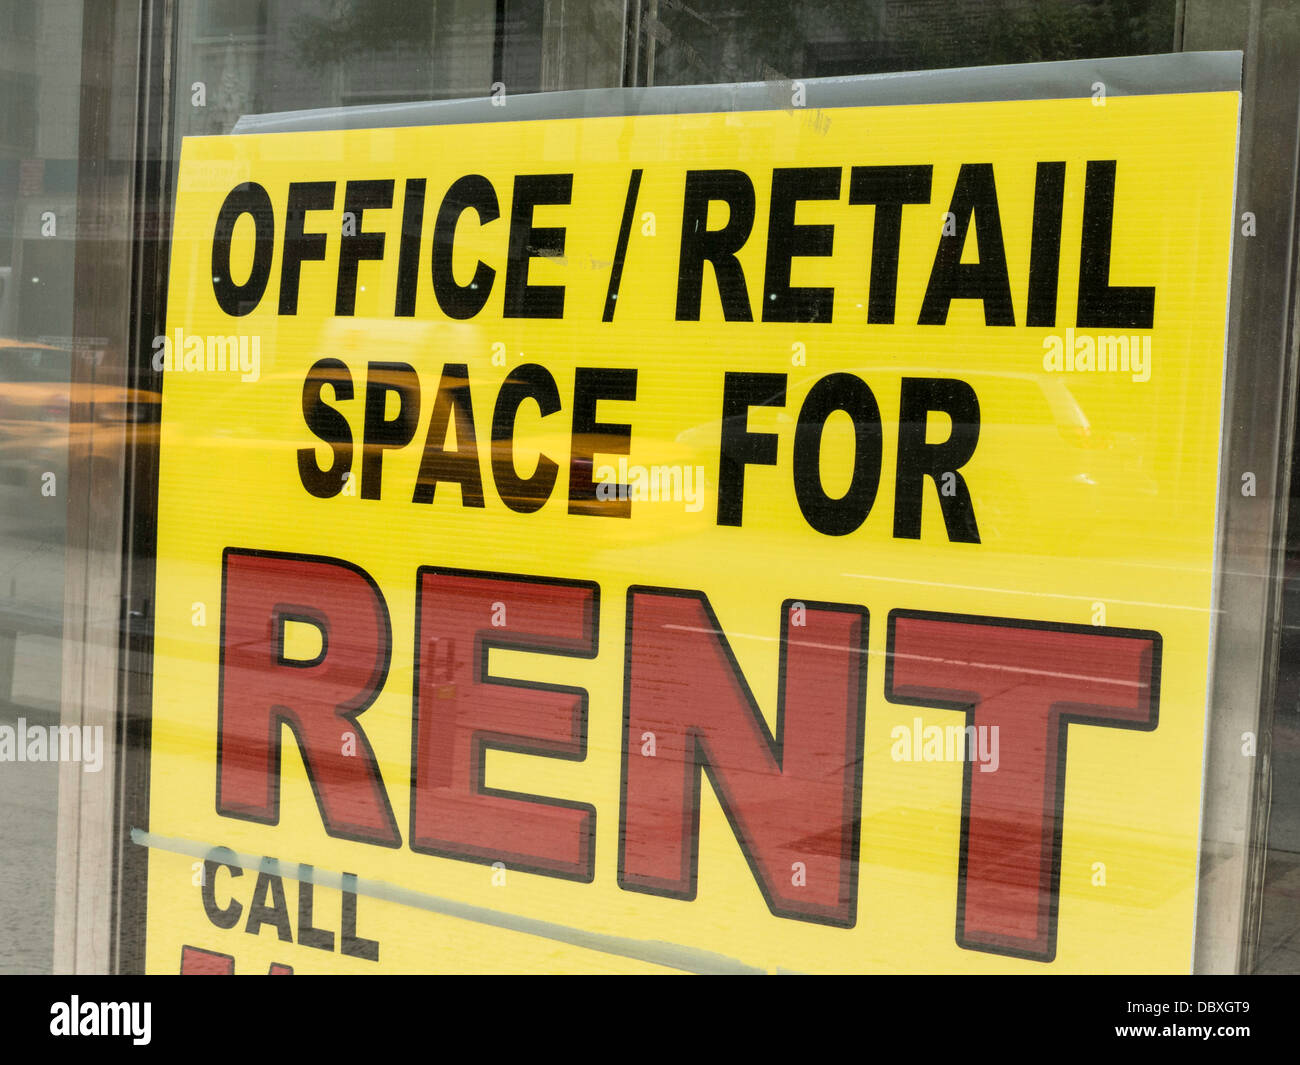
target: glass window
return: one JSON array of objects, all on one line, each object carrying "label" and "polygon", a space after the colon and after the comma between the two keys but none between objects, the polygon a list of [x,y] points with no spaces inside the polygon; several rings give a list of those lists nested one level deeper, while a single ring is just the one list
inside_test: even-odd
[{"label": "glass window", "polygon": [[69,474],[69,441],[87,428],[70,415],[74,327],[80,72],[81,68],[81,3],[32,4],[9,2],[0,5],[0,725],[8,729],[13,746],[0,770],[0,973],[53,972],[56,846],[59,805],[59,763],[48,751],[49,728],[61,724],[65,621],[65,552],[70,494],[77,490]]},{"label": "glass window", "polygon": [[[194,598],[191,619],[160,616],[154,536],[168,474],[159,463],[166,377],[156,359],[180,313],[167,282],[187,219],[174,217],[181,152],[188,137],[224,137],[257,129],[409,126],[399,105],[464,101],[494,108],[534,94],[595,90],[566,98],[575,113],[599,109],[608,90],[732,86],[1244,47],[1247,66],[1240,187],[1249,190],[1261,218],[1294,217],[1300,16],[1282,0],[1217,5],[1206,0],[371,0],[47,0],[0,0],[0,725],[18,738],[78,732],[77,777],[51,749],[0,766],[0,972],[162,968],[146,951],[145,912],[151,877],[228,874],[236,867],[153,846],[148,827],[155,706],[154,677],[179,662],[208,662],[221,604]],[[1260,516],[1250,518],[1231,489],[1218,532],[1237,569],[1220,573],[1234,616],[1264,619],[1235,645],[1239,687],[1212,705],[1198,928],[1232,929],[1207,949],[1205,966],[1300,973],[1300,470],[1295,462],[1294,241],[1289,223],[1257,232],[1255,214],[1238,224],[1229,333],[1235,339],[1226,443],[1226,484],[1248,473],[1260,483]],[[1135,460],[1145,427],[1093,424],[1090,386],[1043,375],[978,371],[997,380],[1006,400],[986,411],[988,424],[1025,453],[1061,455],[1065,476],[1085,486],[1060,516],[1120,543],[1127,516],[1095,512],[1098,482],[1122,481],[1151,497],[1178,459]],[[223,455],[281,444],[256,432],[263,389],[213,401],[208,428],[183,444],[220,470]],[[982,513],[990,553],[1028,574],[1038,563],[1015,552],[1015,531],[1035,518],[1034,485],[1007,475],[1000,500]],[[415,334],[395,327],[389,322],[324,326],[310,343],[355,367],[372,367]],[[348,388],[393,435],[405,431],[402,365],[375,387],[326,375],[320,387],[339,401]],[[276,660],[310,664],[329,644],[318,617],[287,612]],[[462,226],[477,212],[481,228],[514,208],[507,191],[470,183],[448,200]],[[512,235],[541,277],[562,258],[545,235],[547,210],[566,202],[553,188],[534,204],[537,230]],[[591,473],[620,426],[591,417],[591,432],[529,437],[542,457],[585,436],[597,442],[572,467]],[[586,149],[559,140],[518,152],[543,175]],[[791,417],[768,389],[756,391],[751,424],[793,433]],[[455,699],[455,648],[440,642],[431,698]],[[690,447],[729,430],[724,420],[664,435],[666,447]],[[196,526],[240,500],[216,493],[185,503]],[[348,921],[348,872],[316,888]],[[454,343],[511,347],[468,321]],[[1167,428],[1185,415],[1177,403],[1134,413]],[[801,368],[788,381],[801,400],[821,375]],[[260,201],[232,222],[247,230],[268,216]],[[746,583],[745,566],[719,553],[716,569]],[[846,424],[826,434],[828,453],[847,450]],[[490,776],[501,759],[527,755],[493,750],[477,763]],[[1213,751],[1239,735],[1245,764]],[[1148,543],[1129,548],[1161,552],[1173,568],[1177,548]],[[262,344],[300,343],[288,327]],[[445,332],[425,331],[420,343],[448,345]],[[221,967],[212,954],[172,963]],[[923,373],[924,352],[896,364]],[[777,545],[777,517],[757,519]],[[416,211],[394,198],[370,209]],[[801,200],[801,221],[827,206]],[[235,299],[237,321],[258,302]],[[868,377],[879,366],[840,361]],[[356,958],[370,948],[354,926]],[[210,749],[215,725],[193,741]],[[417,609],[403,599],[392,616]]]}]

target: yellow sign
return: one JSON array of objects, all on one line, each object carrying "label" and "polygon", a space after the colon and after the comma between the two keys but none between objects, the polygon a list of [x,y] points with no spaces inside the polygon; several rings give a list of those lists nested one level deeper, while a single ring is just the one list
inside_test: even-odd
[{"label": "yellow sign", "polygon": [[573,119],[186,139],[180,165],[166,331],[153,345],[163,375],[150,822],[134,838],[149,849],[147,967],[157,972],[688,971],[1187,971],[1191,964],[1198,865],[1238,93]]}]

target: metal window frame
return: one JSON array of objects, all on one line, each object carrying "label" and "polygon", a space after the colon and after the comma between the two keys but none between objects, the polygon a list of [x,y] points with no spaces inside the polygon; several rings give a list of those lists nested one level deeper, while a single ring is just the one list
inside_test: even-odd
[{"label": "metal window frame", "polygon": [[[140,626],[152,587],[152,509],[141,502],[156,496],[156,458],[147,439],[132,433],[107,457],[86,449],[70,454],[65,582],[61,725],[103,725],[105,738],[103,771],[85,775],[76,764],[60,765],[56,853],[54,971],[95,974],[138,970],[135,953],[143,943],[143,899],[127,852],[128,829],[148,803],[148,774],[130,752],[148,744],[147,644],[140,646]],[[153,388],[147,359],[138,358],[160,317],[166,274],[167,134],[169,118],[172,0],[109,0],[84,5],[79,158],[77,198],[79,217],[108,220],[110,239],[79,241],[75,253],[75,336],[97,338],[94,351],[72,361],[71,418],[95,426],[95,388]],[[120,236],[110,226],[124,219]]]},{"label": "metal window frame", "polygon": [[[1185,49],[1234,47],[1245,54],[1235,216],[1239,228],[1246,210],[1256,217],[1256,235],[1234,241],[1228,323],[1229,363],[1221,460],[1225,485],[1240,485],[1242,473],[1255,473],[1257,496],[1247,497],[1229,487],[1221,499],[1220,534],[1223,563],[1217,605],[1222,620],[1213,652],[1215,664],[1203,805],[1201,879],[1198,903],[1196,972],[1251,972],[1254,966],[1260,918],[1271,783],[1270,738],[1278,666],[1288,497],[1295,440],[1297,348],[1297,181],[1300,177],[1300,35],[1265,32],[1269,15],[1288,6],[1275,0],[1184,0],[1180,41]],[[1248,734],[1257,738],[1256,756],[1242,754]]]}]

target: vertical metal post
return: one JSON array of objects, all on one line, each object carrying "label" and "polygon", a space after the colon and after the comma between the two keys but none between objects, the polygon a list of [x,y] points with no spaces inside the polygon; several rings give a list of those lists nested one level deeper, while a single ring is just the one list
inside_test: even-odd
[{"label": "vertical metal post", "polygon": [[[1296,288],[1296,203],[1300,118],[1300,20],[1293,6],[1276,0],[1184,0],[1181,44],[1184,50],[1242,49],[1245,61],[1228,337],[1231,351],[1221,462],[1224,495],[1220,517],[1220,547],[1226,562],[1218,590],[1218,623],[1207,742],[1195,970],[1202,973],[1250,970],[1263,863],[1269,775],[1269,733],[1277,665],[1282,561],[1293,436],[1297,350],[1294,331]],[[1243,492],[1243,476],[1253,475],[1254,495]]]}]

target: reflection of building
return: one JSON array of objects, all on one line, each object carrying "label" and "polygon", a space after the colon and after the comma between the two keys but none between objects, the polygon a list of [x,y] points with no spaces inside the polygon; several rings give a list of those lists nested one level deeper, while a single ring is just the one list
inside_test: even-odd
[{"label": "reflection of building", "polygon": [[494,0],[462,0],[450,4],[402,5],[400,33],[392,24],[394,5],[380,0],[352,0],[329,15],[313,0],[291,0],[273,5],[262,0],[237,0],[224,4],[180,5],[180,43],[177,85],[177,130],[180,135],[228,133],[242,114],[315,108],[337,102],[345,106],[487,94],[491,86],[496,35]]},{"label": "reflection of building", "polygon": [[0,109],[0,267],[9,270],[0,304],[0,335],[67,337],[71,335],[78,139],[79,84],[75,76],[80,60],[81,13],[72,5],[6,4],[0,10],[0,97],[6,105]]},{"label": "reflection of building", "polygon": [[[36,145],[36,82],[34,49],[36,6],[15,4],[0,8],[0,98],[5,104],[0,110],[0,269],[7,271],[12,265],[18,180],[21,160],[34,154]],[[0,336],[8,329],[7,310],[12,304],[12,293],[0,295]],[[0,282],[8,279],[7,272],[0,275]]]},{"label": "reflection of building", "polygon": [[452,0],[423,4],[395,4],[390,0],[348,0],[333,9],[314,0],[231,0],[222,4],[179,4],[179,46],[176,85],[176,129],[180,136],[230,132],[240,115],[316,108],[487,96],[498,83],[509,94],[568,88],[603,87],[621,83],[625,29],[625,5],[617,0]]},{"label": "reflection of building", "polygon": [[868,74],[969,64],[971,54],[979,54],[982,63],[1023,62],[1026,48],[1057,59],[1104,54],[1138,54],[1165,50],[1173,5],[1147,5],[1139,18],[1099,23],[1090,0],[829,0],[813,5],[797,0],[770,0],[761,6],[761,17],[756,17],[753,5],[735,0],[642,0],[639,13],[641,49],[637,84],[686,84]]}]

